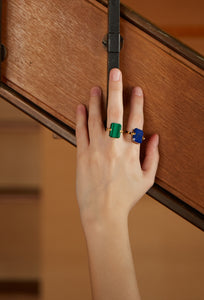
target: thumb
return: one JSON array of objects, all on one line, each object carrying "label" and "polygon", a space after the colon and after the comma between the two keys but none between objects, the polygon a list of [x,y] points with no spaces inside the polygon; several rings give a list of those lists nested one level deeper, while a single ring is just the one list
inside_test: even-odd
[{"label": "thumb", "polygon": [[155,177],[158,166],[159,160],[159,153],[158,148],[159,140],[159,136],[158,134],[154,134],[150,139],[147,145],[147,147],[144,161],[142,165],[142,169],[145,174],[149,179],[150,177],[151,182],[154,182]]}]

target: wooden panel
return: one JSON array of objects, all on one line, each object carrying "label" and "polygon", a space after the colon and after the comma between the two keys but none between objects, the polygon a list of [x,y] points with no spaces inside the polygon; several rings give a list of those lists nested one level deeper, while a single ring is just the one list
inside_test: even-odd
[{"label": "wooden panel", "polygon": [[[76,165],[76,148],[62,140],[53,140],[51,131],[42,131],[43,139],[43,180],[42,215],[42,296],[42,300],[62,300],[67,299],[76,300],[80,299],[91,300],[87,251],[77,203],[75,187]],[[203,278],[204,274],[204,262],[203,258],[204,246],[203,232],[192,225],[146,195],[135,207],[131,212],[129,218],[129,226],[131,243],[142,300],[184,300],[202,300],[204,292]]]},{"label": "wooden panel", "polygon": [[[52,2],[42,1],[40,8],[37,0],[31,0],[24,6],[20,0],[12,0],[3,3],[3,42],[8,50],[8,56],[3,65],[3,81],[57,118],[75,129],[75,111],[78,103],[85,103],[88,107],[89,91],[93,85],[100,85],[106,95],[106,80],[107,54],[101,43],[104,35],[107,31],[107,9],[95,1],[56,1],[54,6]],[[161,159],[156,182],[198,210],[204,212],[201,180],[199,176],[204,168],[199,161],[203,154],[203,150],[201,127],[202,119],[201,114],[204,95],[204,88],[203,71],[186,60],[121,17],[121,33],[125,41],[121,54],[121,68],[123,72],[124,84],[125,107],[124,128],[127,121],[130,89],[136,85],[142,85],[145,95],[145,133],[147,137],[154,132],[159,132],[161,139],[160,147]],[[102,101],[106,102],[105,96]]]},{"label": "wooden panel", "polygon": [[204,54],[204,33],[203,36],[196,37],[195,35],[195,37],[189,36],[182,37],[182,40],[185,44],[190,45],[191,45],[191,47],[195,49],[199,52],[203,54]]},{"label": "wooden panel", "polygon": [[40,273],[40,204],[39,199],[34,196],[4,196],[0,195],[0,239],[1,243],[0,252],[0,282],[8,280],[31,280],[39,279]]},{"label": "wooden panel", "polygon": [[39,189],[40,185],[40,125],[2,99],[0,101],[0,137],[1,141],[0,154],[0,163],[1,167],[0,178],[0,191],[20,190],[27,189],[35,190]]},{"label": "wooden panel", "polygon": [[[39,297],[35,295],[23,294],[18,294],[20,293],[16,294],[15,295],[15,300],[40,300],[40,297]],[[14,299],[14,295],[10,294],[12,295],[8,294],[0,294],[0,300],[12,300]]]},{"label": "wooden panel", "polygon": [[52,138],[52,134],[47,130],[42,130],[42,148],[43,152],[42,167],[42,219],[41,223],[42,229],[42,298],[43,300],[68,299],[91,299],[91,294],[88,267],[88,258],[86,252],[86,247],[85,240],[81,226],[78,206],[77,205],[75,193],[76,148],[62,140],[57,140]]},{"label": "wooden panel", "polygon": [[0,163],[1,167],[0,178],[0,189],[37,189],[41,186],[40,177],[40,138],[39,131],[34,131],[25,129],[25,127],[20,127],[11,132],[11,128],[5,128],[1,132],[1,126],[0,129],[0,137],[1,141],[0,154]]},{"label": "wooden panel", "polygon": [[194,27],[203,27],[204,23],[203,15],[204,7],[204,2],[201,0],[178,0],[180,1],[174,0],[156,0],[153,2],[149,0],[121,0],[121,2],[132,9],[158,25],[161,27],[174,27],[176,26],[181,28],[185,26]]},{"label": "wooden panel", "polygon": [[204,47],[201,47],[201,42],[204,41],[204,20],[203,16],[204,6],[204,0],[178,0],[157,0],[153,1],[149,0],[121,0],[121,3],[148,19],[166,32],[172,35],[180,40],[189,46],[204,55]]}]

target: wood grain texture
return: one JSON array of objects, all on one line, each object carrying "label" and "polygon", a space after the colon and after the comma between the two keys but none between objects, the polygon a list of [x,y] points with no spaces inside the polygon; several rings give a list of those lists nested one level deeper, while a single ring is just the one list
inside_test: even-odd
[{"label": "wood grain texture", "polygon": [[[23,2],[19,0],[11,0],[3,3],[3,28],[2,39],[8,50],[8,57],[3,63],[2,78],[5,83],[69,126],[75,128],[75,115],[77,103],[83,103],[88,107],[90,88],[95,85],[100,85],[106,95],[107,54],[102,45],[102,40],[107,31],[107,9],[98,3],[94,4],[87,1],[68,1],[62,0],[53,2],[41,1],[40,7],[38,1],[34,0]],[[199,211],[204,212],[201,175],[203,171],[203,166],[201,162],[204,146],[201,138],[202,134],[203,122],[202,114],[203,109],[202,102],[204,98],[204,71],[195,66],[164,45],[125,20],[121,17],[121,34],[124,39],[124,44],[121,54],[121,69],[123,73],[124,87],[124,129],[126,125],[129,111],[129,97],[131,89],[136,85],[140,85],[144,89],[145,99],[145,133],[147,137],[157,131],[160,135],[160,149],[161,159],[156,182],[169,191]],[[103,104],[107,103],[105,97],[103,97]]]}]

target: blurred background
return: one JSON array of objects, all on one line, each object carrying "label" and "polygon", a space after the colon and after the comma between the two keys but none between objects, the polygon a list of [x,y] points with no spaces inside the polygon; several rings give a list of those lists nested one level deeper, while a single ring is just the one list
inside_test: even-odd
[{"label": "blurred background", "polygon": [[[63,140],[54,138],[52,133],[1,99],[0,104],[0,136],[1,140],[0,157],[0,300],[55,300],[80,299],[87,300],[91,298],[87,251],[78,209],[75,190],[76,162],[76,148]],[[204,288],[204,261],[203,257],[204,249],[204,239],[201,231],[148,196],[144,196],[131,212],[129,219],[129,230],[136,271],[142,298],[146,300],[203,300]],[[122,2],[170,34],[176,37],[200,53],[204,55],[204,2],[200,0],[189,1],[149,0],[123,0]]]}]

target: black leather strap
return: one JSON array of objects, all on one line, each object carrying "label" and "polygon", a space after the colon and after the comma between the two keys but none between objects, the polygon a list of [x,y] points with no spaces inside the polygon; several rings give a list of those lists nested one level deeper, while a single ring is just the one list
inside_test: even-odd
[{"label": "black leather strap", "polygon": [[[2,18],[2,0],[0,0],[0,47],[1,45],[1,34],[2,26],[1,28]],[[1,81],[1,63],[3,59],[2,48],[1,46],[0,49],[0,83]]]},{"label": "black leather strap", "polygon": [[[120,35],[120,0],[109,0],[108,5],[108,31],[106,44],[108,53],[108,57],[107,86],[107,91],[106,112],[107,110],[108,103],[109,85],[109,74],[111,69],[114,68],[119,68],[120,64],[120,53],[121,47],[123,40],[121,36]],[[105,119],[104,124],[106,127],[106,121]]]},{"label": "black leather strap", "polygon": [[109,80],[109,74],[111,69],[114,68],[119,68],[120,48],[120,0],[109,0],[108,7],[108,49],[107,47],[108,53],[108,82]]}]

